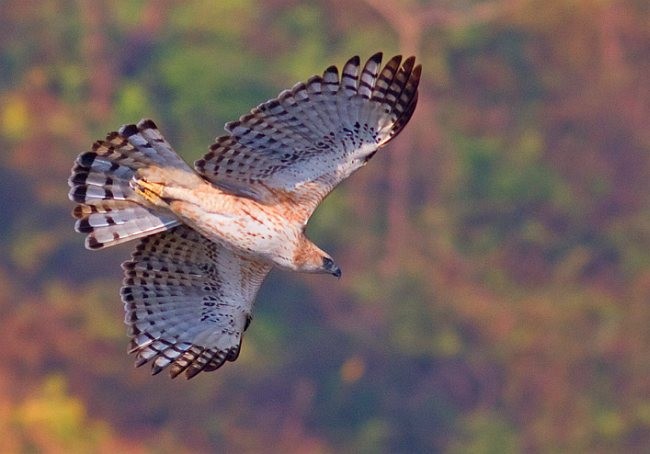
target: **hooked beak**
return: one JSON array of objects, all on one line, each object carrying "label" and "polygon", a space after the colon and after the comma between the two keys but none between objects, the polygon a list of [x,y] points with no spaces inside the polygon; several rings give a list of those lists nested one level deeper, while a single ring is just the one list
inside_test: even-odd
[{"label": "hooked beak", "polygon": [[324,270],[336,277],[340,278],[342,274],[341,270],[333,261],[333,260],[328,257],[324,257],[323,260],[323,266]]}]

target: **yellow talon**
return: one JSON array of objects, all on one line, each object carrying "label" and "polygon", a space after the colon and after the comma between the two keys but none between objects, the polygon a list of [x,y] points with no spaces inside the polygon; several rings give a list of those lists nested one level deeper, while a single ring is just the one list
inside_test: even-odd
[{"label": "yellow talon", "polygon": [[155,183],[142,179],[137,179],[134,183],[134,191],[150,203],[155,205],[159,205],[163,204],[162,197],[163,197],[164,185],[159,183]]}]

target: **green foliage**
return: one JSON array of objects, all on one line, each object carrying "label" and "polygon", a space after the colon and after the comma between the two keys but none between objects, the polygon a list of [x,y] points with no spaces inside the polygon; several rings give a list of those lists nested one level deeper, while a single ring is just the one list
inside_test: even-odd
[{"label": "green foliage", "polygon": [[449,453],[486,454],[517,453],[522,451],[520,444],[518,441],[515,429],[512,427],[497,414],[491,414],[483,412],[478,412],[467,416],[462,422],[459,432],[459,440],[451,442]]},{"label": "green foliage", "polygon": [[[0,4],[0,188],[5,197],[0,226],[0,312],[3,355],[0,372],[0,452],[479,452],[640,452],[650,444],[650,361],[650,209],[647,75],[650,69],[648,10],[637,2],[454,2],[194,1],[189,2],[13,0]],[[403,134],[326,200],[309,224],[308,234],[334,255],[345,272],[342,280],[274,272],[264,285],[238,361],[187,383],[130,367],[118,291],[121,262],[130,254],[127,246],[93,254],[83,249],[80,235],[73,233],[65,182],[75,156],[108,131],[149,116],[189,162],[201,156],[224,125],[285,88],[353,55],[414,49],[424,68],[418,110]]]},{"label": "green foliage", "polygon": [[15,437],[12,443],[17,443],[16,447],[21,446],[20,450],[47,451],[51,452],[60,451],[75,453],[83,453],[105,445],[106,439],[111,436],[108,424],[89,420],[83,402],[69,394],[66,385],[66,380],[60,375],[45,376],[43,384],[32,395],[17,405],[10,424],[2,429],[6,437]]}]

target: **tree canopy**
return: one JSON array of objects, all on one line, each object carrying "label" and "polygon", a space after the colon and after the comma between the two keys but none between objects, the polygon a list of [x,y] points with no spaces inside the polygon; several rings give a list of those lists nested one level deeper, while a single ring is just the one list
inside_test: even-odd
[{"label": "tree canopy", "polygon": [[[4,200],[0,226],[0,343],[0,451],[5,452],[463,452],[638,452],[650,445],[650,304],[650,89],[650,10],[644,1],[487,0],[470,2],[293,0],[200,1],[10,0],[0,3],[0,181]],[[190,162],[201,156],[225,124],[284,89],[356,54],[365,59],[376,51],[417,55],[424,68],[418,109],[403,134],[328,198],[311,219],[308,234],[334,256],[345,272],[342,280],[274,271],[258,296],[255,315],[237,362],[188,382],[132,368],[119,297],[120,262],[128,258],[132,245],[99,252],[85,251],[81,236],[73,231],[66,182],[74,157],[111,130],[144,117],[154,118],[171,144]]]}]

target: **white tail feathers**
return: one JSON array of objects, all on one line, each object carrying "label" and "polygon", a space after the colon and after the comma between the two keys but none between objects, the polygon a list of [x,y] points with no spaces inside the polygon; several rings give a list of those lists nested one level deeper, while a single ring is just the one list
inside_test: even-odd
[{"label": "white tail feathers", "polygon": [[69,198],[78,204],[73,211],[73,215],[77,220],[74,228],[79,232],[88,234],[85,243],[88,249],[99,249],[164,231],[181,223],[171,212],[153,206],[133,191],[130,185],[131,180],[138,169],[154,165],[160,165],[179,168],[189,168],[165,140],[152,120],[142,120],[136,125],[124,125],[119,131],[108,134],[105,140],[96,142],[91,151],[80,154],[77,158],[68,182],[70,187]]}]

